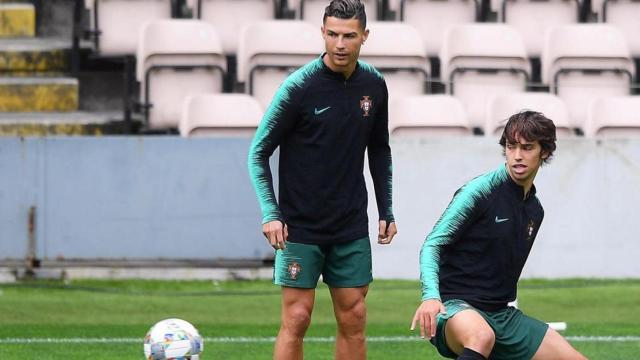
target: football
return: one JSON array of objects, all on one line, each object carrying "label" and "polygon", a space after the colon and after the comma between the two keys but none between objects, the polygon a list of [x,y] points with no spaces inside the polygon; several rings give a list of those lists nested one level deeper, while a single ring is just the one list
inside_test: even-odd
[{"label": "football", "polygon": [[187,321],[174,318],[160,321],[151,327],[144,339],[144,349],[145,359],[150,360],[199,360],[204,346],[203,340],[195,327]]}]

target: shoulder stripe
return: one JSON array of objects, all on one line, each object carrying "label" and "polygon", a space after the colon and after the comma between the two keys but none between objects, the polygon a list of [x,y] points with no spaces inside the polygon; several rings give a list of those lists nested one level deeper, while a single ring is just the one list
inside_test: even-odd
[{"label": "shoulder stripe", "polygon": [[364,71],[372,74],[379,78],[379,79],[384,80],[384,78],[382,74],[373,66],[361,60],[357,60],[359,65]]},{"label": "shoulder stripe", "polygon": [[278,206],[273,188],[273,183],[268,160],[272,153],[279,144],[282,129],[291,125],[286,122],[295,121],[291,117],[292,113],[287,113],[294,106],[293,99],[294,93],[302,90],[307,80],[322,68],[322,60],[319,58],[305,65],[294,72],[282,83],[265,113],[259,125],[251,145],[248,158],[248,164],[250,176],[258,197],[263,216],[263,223],[274,220],[283,220]]},{"label": "shoulder stripe", "polygon": [[464,228],[465,223],[469,221],[479,203],[489,197],[493,190],[508,179],[507,170],[503,167],[475,178],[466,184],[458,190],[447,208],[423,243],[420,255],[420,263],[423,300],[434,298],[440,299],[439,288],[439,275],[440,256],[442,247],[453,242]]}]

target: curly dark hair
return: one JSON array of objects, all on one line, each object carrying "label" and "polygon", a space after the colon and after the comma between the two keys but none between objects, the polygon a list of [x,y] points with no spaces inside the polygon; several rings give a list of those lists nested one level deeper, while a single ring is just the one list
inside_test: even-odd
[{"label": "curly dark hair", "polygon": [[556,127],[552,120],[548,119],[546,116],[539,112],[527,110],[515,114],[510,117],[506,124],[499,143],[505,150],[506,143],[516,143],[518,136],[530,141],[537,141],[540,143],[542,152],[547,154],[547,157],[543,160],[544,164],[549,162],[556,148]]}]

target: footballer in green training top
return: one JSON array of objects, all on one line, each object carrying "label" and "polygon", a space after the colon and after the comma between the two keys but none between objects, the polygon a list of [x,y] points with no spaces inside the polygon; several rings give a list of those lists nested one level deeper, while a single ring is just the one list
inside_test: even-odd
[{"label": "footballer in green training top", "polygon": [[[371,248],[368,234],[367,193],[364,177],[364,156],[367,149],[379,215],[378,243],[389,244],[397,231],[392,210],[392,168],[388,129],[388,91],[383,76],[371,66],[358,60],[360,48],[368,37],[364,5],[358,0],[334,0],[326,7],[321,30],[325,45],[325,53],[293,73],[283,82],[265,113],[252,143],[248,159],[250,175],[258,196],[263,215],[263,232],[275,250],[274,282],[282,288],[282,306],[281,327],[276,340],[274,359],[302,359],[302,341],[310,322],[315,296],[315,289],[320,276],[330,289],[337,323],[336,359],[366,359],[366,348],[364,332],[366,317],[365,297],[372,279],[371,262]],[[279,146],[279,194],[276,200],[268,159]]]},{"label": "footballer in green training top", "polygon": [[469,360],[493,359],[498,360],[540,360],[585,359],[567,341],[545,323],[530,317],[507,304],[516,299],[517,283],[543,219],[543,209],[537,197],[533,181],[541,165],[550,160],[556,148],[556,128],[552,121],[539,112],[525,111],[509,117],[500,141],[507,162],[495,170],[475,178],[459,189],[423,244],[420,256],[422,291],[422,303],[415,314],[411,328],[419,323],[421,336],[430,339],[441,355],[451,358]]}]

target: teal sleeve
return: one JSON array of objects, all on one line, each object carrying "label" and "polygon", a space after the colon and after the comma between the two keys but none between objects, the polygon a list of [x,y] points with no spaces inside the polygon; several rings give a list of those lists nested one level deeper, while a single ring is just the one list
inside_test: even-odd
[{"label": "teal sleeve", "polygon": [[482,200],[488,190],[477,181],[472,181],[457,191],[447,208],[424,241],[420,254],[420,275],[422,287],[422,301],[429,299],[436,299],[441,300],[439,288],[439,270],[442,251],[449,245],[455,242],[472,223],[477,220],[478,214],[481,213]]},{"label": "teal sleeve", "polygon": [[263,217],[262,224],[278,219],[284,223],[284,218],[277,203],[269,161],[270,157],[286,135],[294,126],[298,116],[297,102],[294,98],[301,87],[295,72],[280,86],[261,121],[251,144],[248,157],[248,165],[250,177],[258,198]]},{"label": "teal sleeve", "polygon": [[388,118],[388,95],[386,85],[384,83],[384,97],[379,104],[380,108],[371,133],[368,145],[368,152],[369,166],[374,186],[378,211],[380,220],[384,220],[390,223],[395,221],[392,209],[392,160],[391,151],[389,143]]}]

